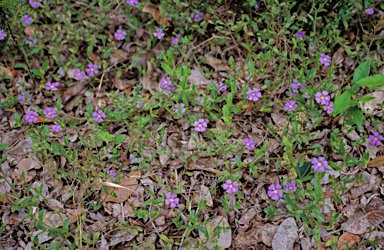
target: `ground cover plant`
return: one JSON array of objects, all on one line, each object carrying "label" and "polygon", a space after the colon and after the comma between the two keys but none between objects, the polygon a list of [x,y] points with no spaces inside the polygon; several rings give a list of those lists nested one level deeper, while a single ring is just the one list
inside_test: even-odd
[{"label": "ground cover plant", "polygon": [[0,183],[1,247],[5,249],[334,249],[384,249],[384,126],[384,52],[384,0],[347,1],[318,0],[306,1],[228,1],[174,0],[146,1],[132,0],[114,1],[2,0],[0,4],[0,138],[1,162]]}]

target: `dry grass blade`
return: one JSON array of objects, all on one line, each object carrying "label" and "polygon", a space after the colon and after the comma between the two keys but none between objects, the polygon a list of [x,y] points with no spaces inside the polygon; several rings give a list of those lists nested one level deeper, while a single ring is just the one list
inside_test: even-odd
[{"label": "dry grass blade", "polygon": [[119,183],[117,184],[109,182],[103,182],[100,184],[107,186],[108,190],[108,192],[110,192],[115,191],[113,192],[117,195],[117,199],[108,193],[108,197],[102,188],[100,198],[106,202],[111,202],[120,203],[126,201],[135,190],[137,189],[138,185],[138,179],[141,178],[141,172],[138,170],[133,170],[135,171],[131,171],[128,175],[128,179],[127,180],[123,178],[119,180]]},{"label": "dry grass blade", "polygon": [[130,188],[123,186],[113,183],[109,182],[101,182],[100,185],[104,185],[108,187],[112,187],[121,188],[127,189],[133,192],[134,190]]}]

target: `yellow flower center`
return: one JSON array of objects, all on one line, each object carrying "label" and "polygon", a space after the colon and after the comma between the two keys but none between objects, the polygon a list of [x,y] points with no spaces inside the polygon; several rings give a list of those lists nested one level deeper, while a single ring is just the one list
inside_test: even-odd
[{"label": "yellow flower center", "polygon": [[31,118],[34,118],[34,115],[31,115]]},{"label": "yellow flower center", "polygon": [[173,199],[168,200],[171,202],[173,202]]},{"label": "yellow flower center", "polygon": [[158,32],[159,36],[161,33],[162,32]]},{"label": "yellow flower center", "polygon": [[325,96],[321,95],[321,99],[325,98],[323,97]]},{"label": "yellow flower center", "polygon": [[292,185],[290,188],[291,189],[293,189]]},{"label": "yellow flower center", "polygon": [[230,188],[234,187],[232,186],[234,185],[230,184]]},{"label": "yellow flower center", "polygon": [[122,36],[121,32],[119,35],[120,36]]},{"label": "yellow flower center", "polygon": [[378,140],[378,137],[375,137],[375,140]]},{"label": "yellow flower center", "polygon": [[79,72],[78,75],[81,75],[81,72]]},{"label": "yellow flower center", "polygon": [[136,107],[139,108],[138,104]]},{"label": "yellow flower center", "polygon": [[255,95],[255,93],[252,93],[252,95]]},{"label": "yellow flower center", "polygon": [[169,82],[165,81],[165,85],[166,84]]},{"label": "yellow flower center", "polygon": [[248,142],[247,145],[250,145]]},{"label": "yellow flower center", "polygon": [[51,85],[51,89],[52,88],[55,86]]},{"label": "yellow flower center", "polygon": [[325,61],[328,59],[324,58],[324,62]]},{"label": "yellow flower center", "polygon": [[278,190],[273,191],[276,193],[278,193]]},{"label": "yellow flower center", "polygon": [[220,86],[219,90],[223,89],[221,88]]},{"label": "yellow flower center", "polygon": [[290,108],[292,108],[292,105],[290,105]]},{"label": "yellow flower center", "polygon": [[98,116],[99,117],[101,117],[100,113]]},{"label": "yellow flower center", "polygon": [[171,87],[168,88],[171,89]]},{"label": "yellow flower center", "polygon": [[91,70],[93,71],[94,69],[92,66]]},{"label": "yellow flower center", "polygon": [[300,83],[297,84],[300,86]]},{"label": "yellow flower center", "polygon": [[331,107],[327,106],[327,110],[328,109]]},{"label": "yellow flower center", "polygon": [[318,165],[321,166],[322,166],[322,163],[320,161]]},{"label": "yellow flower center", "polygon": [[50,111],[48,114],[49,115],[51,115]]},{"label": "yellow flower center", "polygon": [[197,125],[200,127],[203,125],[201,124]]}]

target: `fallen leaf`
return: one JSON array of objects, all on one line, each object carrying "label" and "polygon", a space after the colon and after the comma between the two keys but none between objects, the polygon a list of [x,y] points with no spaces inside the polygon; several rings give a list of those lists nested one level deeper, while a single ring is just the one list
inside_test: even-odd
[{"label": "fallen leaf", "polygon": [[[371,114],[379,116],[381,116],[382,111],[377,104],[381,104],[384,100],[384,92],[380,91],[376,91],[376,92],[371,93],[364,96],[365,97],[375,97],[375,99],[365,102],[364,103],[364,107],[363,104],[363,103],[359,101],[360,104],[363,108],[363,111],[367,114]],[[377,88],[384,91],[384,86]]]},{"label": "fallen leaf", "polygon": [[260,233],[261,231],[265,226],[266,225],[261,225],[260,221],[252,224],[252,228],[246,232],[244,233],[238,233],[235,239],[237,242],[237,244],[239,247],[246,248],[250,245],[253,245],[258,243],[261,239]]},{"label": "fallen leaf", "polygon": [[[222,231],[218,239],[217,238],[218,241],[217,246],[219,246],[223,248],[227,248],[231,246],[232,238],[232,233],[230,229],[228,230],[222,230]],[[220,226],[221,227],[230,227],[230,226],[226,218],[221,216],[219,216],[212,218],[208,223],[208,225],[210,225],[213,231],[218,225],[221,220]],[[207,239],[204,234],[200,231],[199,230],[199,235],[200,239],[204,241]],[[210,248],[213,249],[213,246]]]},{"label": "fallen leaf", "polygon": [[367,227],[373,227],[377,226],[384,221],[384,210],[383,201],[379,199],[375,199],[367,206],[364,214],[361,210],[357,210],[344,224],[343,223],[341,228],[345,231],[355,234],[362,234],[367,232]]},{"label": "fallen leaf", "polygon": [[273,238],[272,244],[272,248],[275,250],[293,250],[293,247],[295,242],[298,237],[298,229],[294,218],[292,217],[288,217],[290,218],[285,219],[279,226]]},{"label": "fallen leaf", "polygon": [[[245,107],[242,111],[242,113],[243,113],[247,112],[253,108],[254,104],[254,102],[252,102],[248,101]],[[245,100],[242,100],[236,104],[237,107],[242,106]]]},{"label": "fallen leaf", "polygon": [[381,30],[383,28],[384,24],[384,19],[380,20],[379,20],[377,24],[377,29],[376,27],[374,31],[377,32]]},{"label": "fallen leaf", "polygon": [[323,242],[319,242],[321,243],[314,242],[314,247],[319,249],[320,250],[325,250],[326,248],[326,244]]},{"label": "fallen leaf", "polygon": [[7,67],[0,66],[0,76],[7,77],[5,76],[9,76],[10,81],[12,82],[14,78],[14,73],[13,73],[11,68]]},{"label": "fallen leaf", "polygon": [[126,201],[135,190],[137,189],[138,185],[138,178],[140,178],[141,171],[137,170],[133,170],[135,171],[131,171],[128,175],[129,178],[126,180],[123,178],[119,180],[119,184],[109,183],[109,182],[102,184],[107,186],[109,192],[110,192],[114,191],[118,198],[114,198],[111,194],[106,197],[106,195],[103,189],[102,188],[101,195],[101,199],[105,202],[111,202],[120,203]]},{"label": "fallen leaf", "polygon": [[99,62],[98,58],[93,52],[90,56],[90,58],[94,63],[98,64]]},{"label": "fallen leaf", "polygon": [[187,77],[187,81],[192,84],[193,84],[198,88],[202,89],[212,81],[206,79],[201,73],[199,70],[193,70],[195,69],[191,70],[191,75]]},{"label": "fallen leaf", "polygon": [[272,243],[274,236],[276,233],[279,226],[277,225],[267,224],[263,229],[261,232],[261,241],[266,245],[270,247],[272,246]]},{"label": "fallen leaf", "polygon": [[38,116],[38,120],[37,120],[33,123],[37,124],[42,123],[53,123],[56,119],[56,117],[51,119],[49,118],[43,118],[42,116]]},{"label": "fallen leaf", "polygon": [[360,240],[360,238],[358,235],[347,232],[344,232],[342,236],[339,238],[337,246],[339,250],[343,250],[348,248],[346,248],[346,244],[347,242],[350,248],[351,248],[355,247]]},{"label": "fallen leaf", "polygon": [[379,156],[371,160],[367,165],[367,167],[379,167],[384,165],[384,155],[380,156]]},{"label": "fallen leaf", "polygon": [[167,26],[171,26],[167,17],[166,18],[167,13],[164,14],[166,15],[161,15],[158,5],[153,4],[149,2],[146,2],[144,7],[142,10],[142,12],[151,14],[154,19],[161,25],[164,24]]},{"label": "fallen leaf", "polygon": [[333,61],[335,65],[337,65],[341,64],[344,60],[344,51],[342,47],[341,47],[333,54],[332,59],[332,63]]},{"label": "fallen leaf", "polygon": [[[207,201],[206,205],[212,207],[213,205],[213,203],[210,191],[209,192],[209,188],[201,184],[196,193],[194,193],[194,201],[198,203],[199,203],[200,200],[203,199]],[[204,197],[201,197],[202,196]]]},{"label": "fallen leaf", "polygon": [[230,69],[228,65],[224,64],[222,60],[211,56],[208,56],[206,60],[203,63],[207,64],[219,71],[229,71]]},{"label": "fallen leaf", "polygon": [[28,170],[35,169],[40,169],[41,167],[39,164],[32,159],[30,158],[27,158],[20,160],[16,167],[11,176],[12,179],[20,181],[16,184],[19,185],[23,185],[24,183],[22,180],[22,175],[23,171],[25,175],[25,182],[27,182],[27,183],[33,179],[36,174],[36,172],[34,171],[30,171]]},{"label": "fallen leaf", "polygon": [[[35,32],[35,30],[28,26],[24,29],[24,31],[25,35],[30,36],[32,36]],[[36,33],[38,33],[37,30]]]},{"label": "fallen leaf", "polygon": [[157,92],[152,89],[150,78],[154,69],[152,65],[148,60],[147,63],[147,72],[143,79],[143,87],[144,91],[145,89],[149,91],[152,95],[155,95]]},{"label": "fallen leaf", "polygon": [[3,109],[5,110],[3,111],[7,111],[16,113],[16,108],[14,107],[10,108]]}]

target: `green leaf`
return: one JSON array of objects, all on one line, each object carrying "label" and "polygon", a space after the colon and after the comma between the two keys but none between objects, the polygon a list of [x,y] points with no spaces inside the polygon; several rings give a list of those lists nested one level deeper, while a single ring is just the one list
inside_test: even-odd
[{"label": "green leaf", "polygon": [[359,130],[362,125],[362,124],[364,116],[362,111],[358,108],[354,107],[350,107],[349,110],[349,114],[351,118],[351,119],[358,127]]},{"label": "green leaf", "polygon": [[125,137],[125,135],[123,134],[121,134],[117,136],[116,137],[114,141],[114,145],[115,143],[116,145],[122,143]]},{"label": "green leaf", "polygon": [[315,192],[315,193],[317,197],[317,198],[321,198],[323,194],[323,193],[320,182],[320,178],[317,177],[317,178],[314,184]]},{"label": "green leaf", "polygon": [[355,83],[361,79],[362,79],[368,76],[370,71],[370,58],[369,58],[357,67],[354,74],[353,81]]},{"label": "green leaf", "polygon": [[37,69],[33,69],[31,70],[34,75],[39,76],[41,75],[40,71]]},{"label": "green leaf", "polygon": [[61,111],[61,107],[62,103],[61,99],[59,99],[56,101],[56,105],[58,109],[58,111]]},{"label": "green leaf", "polygon": [[0,151],[4,150],[9,147],[9,144],[7,143],[5,143],[0,146]]},{"label": "green leaf", "polygon": [[375,97],[369,96],[365,96],[359,99],[361,100],[358,101],[363,102],[367,102],[375,99]]},{"label": "green leaf", "polygon": [[113,138],[112,135],[107,132],[101,131],[100,129],[99,134],[100,138],[106,142],[111,142]]},{"label": "green leaf", "polygon": [[17,63],[17,65],[16,63],[14,67],[15,69],[18,68],[22,68],[26,70],[27,71],[28,71],[28,67],[27,66],[23,64]]},{"label": "green leaf", "polygon": [[113,46],[112,48],[110,48],[104,53],[103,57],[105,58],[109,56],[112,52],[114,50]]},{"label": "green leaf", "polygon": [[164,62],[161,62],[161,65],[162,67],[167,73],[171,78],[172,80],[173,72],[173,71],[169,65]]},{"label": "green leaf", "polygon": [[351,92],[348,90],[347,89],[344,93],[337,97],[336,98],[334,104],[334,110],[333,115],[334,117],[340,113],[344,111],[348,108],[351,101]]},{"label": "green leaf", "polygon": [[356,82],[358,84],[364,86],[374,87],[375,86],[383,86],[384,84],[384,75],[375,75],[367,77],[366,77]]},{"label": "green leaf", "polygon": [[312,176],[314,175],[312,174],[311,173],[311,162],[304,162],[302,166],[298,168],[295,168],[295,173],[296,171],[297,178],[302,179],[307,176],[313,175]]},{"label": "green leaf", "polygon": [[248,63],[249,72],[251,76],[255,75],[255,66],[253,61],[251,60],[249,60]]},{"label": "green leaf", "polygon": [[48,67],[49,63],[48,59],[47,61],[45,61],[42,65],[41,70],[45,71]]}]

